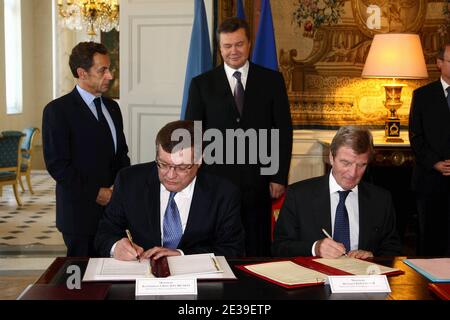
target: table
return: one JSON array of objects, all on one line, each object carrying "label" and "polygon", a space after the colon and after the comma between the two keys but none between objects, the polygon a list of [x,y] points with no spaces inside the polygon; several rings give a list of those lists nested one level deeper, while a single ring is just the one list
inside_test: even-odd
[{"label": "table", "polygon": [[[356,294],[331,294],[329,287],[324,285],[291,289],[286,289],[253,276],[234,267],[240,264],[248,264],[273,260],[273,258],[255,258],[227,259],[238,280],[212,281],[198,281],[198,294],[194,300],[255,300],[259,301],[268,300],[435,300],[439,299],[432,292],[427,289],[428,280],[401,261],[407,257],[376,257],[374,262],[387,266],[399,268],[405,272],[401,275],[388,277],[392,292],[388,293]],[[88,262],[88,258],[63,258],[55,258],[55,260],[37,281],[35,285],[58,285],[65,286],[67,278],[71,275],[66,273],[67,268],[72,265],[80,266],[82,277]],[[110,282],[110,287],[106,296],[106,300],[135,300],[135,282]],[[171,297],[158,296],[152,298],[159,300],[170,299]],[[81,295],[85,286],[90,284],[81,283]]]}]

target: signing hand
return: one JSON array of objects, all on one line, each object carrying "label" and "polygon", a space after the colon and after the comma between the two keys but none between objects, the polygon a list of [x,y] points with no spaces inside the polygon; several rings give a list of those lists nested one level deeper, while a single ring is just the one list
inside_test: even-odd
[{"label": "signing hand", "polygon": [[354,258],[361,259],[365,259],[374,257],[373,253],[369,251],[361,250],[355,250],[348,252],[348,256]]},{"label": "signing hand", "polygon": [[141,255],[141,259],[148,259],[152,258],[152,259],[156,260],[162,257],[169,256],[177,256],[182,254],[177,250],[161,247],[154,247],[146,251]]},{"label": "signing hand", "polygon": [[325,258],[337,258],[345,254],[346,252],[345,246],[341,243],[339,243],[333,240],[328,238],[323,238],[325,239],[320,240],[316,243],[315,250],[316,256],[319,256]]},{"label": "signing hand", "polygon": [[132,246],[128,238],[123,238],[117,242],[115,247],[114,250],[113,257],[118,260],[130,261],[135,260],[136,260],[138,256],[142,258],[142,255],[144,251],[143,248],[135,244]]}]

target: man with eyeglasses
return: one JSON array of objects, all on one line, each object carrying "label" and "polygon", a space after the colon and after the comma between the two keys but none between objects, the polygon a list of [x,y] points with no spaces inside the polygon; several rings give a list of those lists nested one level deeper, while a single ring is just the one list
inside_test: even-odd
[{"label": "man with eyeglasses", "polygon": [[[157,259],[164,256],[203,253],[213,253],[226,256],[242,256],[244,252],[244,233],[240,216],[240,192],[230,181],[199,170],[201,162],[201,146],[194,145],[194,121],[176,121],[167,124],[158,133],[156,139],[156,161],[132,166],[120,172],[115,182],[111,201],[99,226],[95,241],[96,247],[102,256],[111,256],[120,260],[130,260],[150,258]],[[127,229],[132,236],[133,242],[126,235]],[[178,138],[181,131],[182,139]],[[195,133],[201,135],[202,131]]]},{"label": "man with eyeglasses", "polygon": [[440,79],[415,90],[412,97],[409,122],[409,135],[411,146],[415,155],[415,164],[412,177],[412,189],[416,192],[419,223],[419,233],[417,255],[433,256],[450,255],[450,43],[446,43],[439,51],[437,57],[437,66],[441,72]]}]

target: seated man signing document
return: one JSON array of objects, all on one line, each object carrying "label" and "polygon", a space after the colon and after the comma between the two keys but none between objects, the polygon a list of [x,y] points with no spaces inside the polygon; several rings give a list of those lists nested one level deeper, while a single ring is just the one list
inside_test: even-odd
[{"label": "seated man signing document", "polygon": [[330,147],[330,162],[332,166],[331,172],[327,175],[298,182],[289,187],[275,229],[272,249],[275,256],[318,256],[326,258],[335,258],[345,254],[351,257],[364,259],[374,256],[390,256],[399,255],[401,251],[400,241],[396,231],[395,218],[395,213],[390,193],[383,189],[361,181],[373,152],[373,139],[369,130],[352,126],[340,127],[333,140]]},{"label": "seated man signing document", "polygon": [[[226,180],[199,170],[202,150],[200,146],[194,145],[194,121],[176,121],[167,124],[158,133],[156,139],[156,161],[135,165],[120,171],[114,185],[114,189],[111,201],[99,226],[95,241],[96,248],[102,256],[125,260],[144,259],[148,258],[157,259],[161,257],[186,254],[209,253],[226,256],[244,256],[244,233],[240,216],[240,199],[239,190]],[[132,235],[132,241],[127,237],[126,230]],[[201,131],[195,133],[201,136]]]}]

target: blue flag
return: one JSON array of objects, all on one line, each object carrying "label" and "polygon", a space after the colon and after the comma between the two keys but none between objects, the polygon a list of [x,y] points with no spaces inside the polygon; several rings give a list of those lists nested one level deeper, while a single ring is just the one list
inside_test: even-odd
[{"label": "blue flag", "polygon": [[252,62],[273,70],[278,70],[278,66],[274,32],[272,16],[270,4],[270,0],[261,0],[262,4],[261,12],[260,17],[256,39],[252,55]]},{"label": "blue flag", "polygon": [[184,119],[189,92],[189,89],[192,78],[211,69],[212,67],[212,60],[210,42],[205,8],[203,0],[195,0],[194,19],[191,36],[188,58],[185,79],[182,104],[181,108],[180,119]]},{"label": "blue flag", "polygon": [[244,9],[243,5],[242,0],[237,0],[237,15],[236,15],[237,17],[245,20],[246,18]]}]

